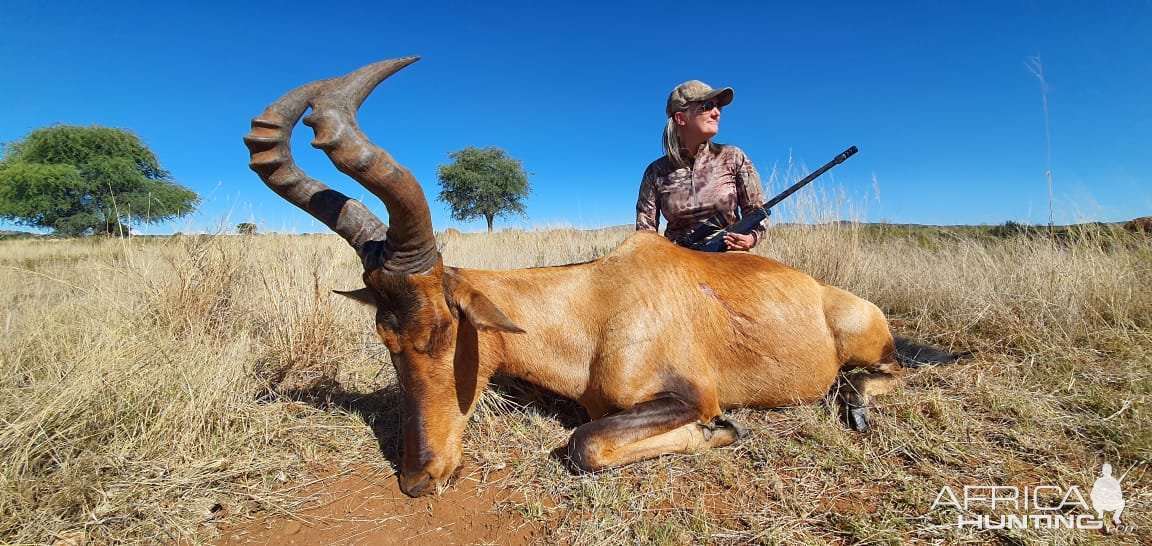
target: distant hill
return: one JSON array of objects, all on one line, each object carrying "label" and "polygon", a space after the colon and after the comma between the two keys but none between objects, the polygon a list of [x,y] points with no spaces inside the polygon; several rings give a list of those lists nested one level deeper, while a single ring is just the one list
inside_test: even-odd
[{"label": "distant hill", "polygon": [[9,230],[0,230],[0,239],[15,239],[32,238],[41,237],[41,235],[35,233]]}]

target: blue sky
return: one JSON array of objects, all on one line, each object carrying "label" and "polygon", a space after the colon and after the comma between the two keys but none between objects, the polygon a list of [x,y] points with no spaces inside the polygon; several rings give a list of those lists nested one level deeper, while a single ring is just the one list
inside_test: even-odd
[{"label": "blue sky", "polygon": [[[1,142],[17,141],[33,129],[57,123],[122,127],[137,133],[179,182],[198,192],[205,202],[194,216],[144,229],[145,233],[214,231],[252,220],[264,231],[314,232],[325,228],[272,194],[247,167],[247,151],[241,141],[253,116],[286,91],[308,81],[336,76],[378,60],[418,54],[423,59],[382,84],[361,109],[360,126],[377,143],[413,171],[431,198],[437,194],[436,167],[464,145],[497,145],[524,162],[532,187],[527,219],[497,220],[497,225],[594,227],[632,223],[638,182],[645,166],[659,155],[666,94],[687,78],[735,88],[736,99],[723,115],[718,141],[743,147],[764,177],[793,159],[813,169],[852,144],[861,152],[814,185],[849,196],[859,220],[953,225],[1048,221],[1045,133],[1040,82],[1028,67],[1029,58],[1040,57],[1047,84],[1056,223],[1123,220],[1152,213],[1152,2],[1135,0],[1099,3],[1008,0],[993,2],[653,2],[342,2],[278,3],[5,1],[0,6]],[[356,198],[368,194],[328,165],[323,154],[308,147],[310,129],[299,126],[294,143],[298,162],[312,175]],[[445,204],[431,201],[436,229],[483,230],[483,221],[452,222]],[[793,180],[781,179],[767,193],[772,195]]]}]

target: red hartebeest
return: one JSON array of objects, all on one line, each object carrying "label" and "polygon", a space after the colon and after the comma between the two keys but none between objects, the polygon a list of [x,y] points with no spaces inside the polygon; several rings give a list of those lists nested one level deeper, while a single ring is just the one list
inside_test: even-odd
[{"label": "red hartebeest", "polygon": [[[924,347],[897,344],[881,311],[873,304],[780,263],[747,253],[703,253],[679,247],[653,233],[637,232],[604,258],[583,264],[512,271],[474,271],[444,266],[435,244],[427,200],[412,175],[367,139],[356,124],[355,112],[376,84],[417,59],[403,58],[373,64],[340,78],[309,83],[288,93],[255,118],[245,141],[251,152],[251,168],[278,194],[319,219],[348,241],[362,259],[364,288],[344,294],[375,306],[376,331],[391,354],[403,392],[400,488],[412,497],[427,493],[455,473],[462,461],[462,437],[467,420],[490,377],[498,373],[524,380],[581,403],[592,420],[574,431],[567,450],[574,465],[591,471],[666,454],[728,445],[741,437],[742,427],[722,417],[722,409],[737,406],[772,407],[815,402],[826,395],[845,369],[865,368],[845,379],[844,400],[852,426],[865,428],[867,404],[894,384],[901,366],[896,359]],[[313,112],[303,120],[315,130],[314,146],[326,152],[335,165],[383,201],[393,224],[388,228],[362,204],[305,175],[294,163],[289,145],[292,129],[309,106]],[[952,356],[928,350],[920,360],[945,361]]]}]

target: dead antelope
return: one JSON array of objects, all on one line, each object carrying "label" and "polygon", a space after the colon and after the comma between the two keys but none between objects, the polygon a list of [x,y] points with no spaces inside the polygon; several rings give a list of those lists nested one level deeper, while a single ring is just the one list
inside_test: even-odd
[{"label": "dead antelope", "polygon": [[[947,361],[953,357],[912,344],[896,346],[884,315],[875,305],[778,262],[747,253],[712,254],[683,249],[652,233],[637,232],[607,256],[590,263],[512,271],[477,271],[445,266],[435,244],[428,204],[415,178],[361,132],[354,115],[365,98],[381,81],[418,59],[413,57],[380,62],[335,79],[313,82],[289,92],[252,120],[252,130],[244,139],[251,153],[251,167],[277,194],[316,217],[349,242],[362,260],[364,288],[343,294],[376,307],[376,331],[392,356],[403,394],[400,488],[411,497],[429,493],[461,467],[464,426],[483,389],[494,373],[518,378],[581,403],[592,420],[574,431],[567,450],[575,466],[591,471],[667,454],[729,445],[743,434],[741,426],[722,417],[722,409],[736,406],[777,407],[819,401],[847,369],[864,368],[846,379],[843,400],[855,428],[866,427],[866,409],[873,396],[889,391],[901,369],[898,359],[922,349],[921,361]],[[304,123],[315,130],[313,146],[326,152],[333,163],[383,201],[392,224],[389,228],[360,203],[305,175],[295,164],[289,147],[292,129],[308,107]]]}]

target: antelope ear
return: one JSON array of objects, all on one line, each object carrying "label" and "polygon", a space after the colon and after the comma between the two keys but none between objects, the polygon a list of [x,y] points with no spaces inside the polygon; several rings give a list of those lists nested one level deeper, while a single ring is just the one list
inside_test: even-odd
[{"label": "antelope ear", "polygon": [[361,288],[361,289],[350,291],[333,290],[334,293],[347,297],[361,303],[375,307],[377,303],[373,294],[368,288]]},{"label": "antelope ear", "polygon": [[465,280],[450,270],[446,270],[444,276],[446,287],[450,300],[477,330],[499,331],[511,333],[525,333],[525,331],[514,323],[490,300],[482,293]]}]

